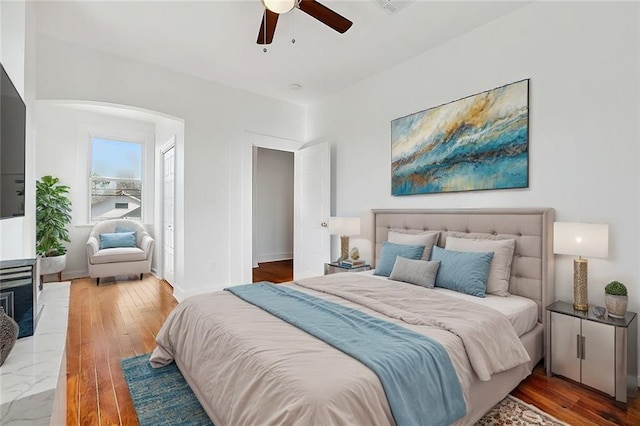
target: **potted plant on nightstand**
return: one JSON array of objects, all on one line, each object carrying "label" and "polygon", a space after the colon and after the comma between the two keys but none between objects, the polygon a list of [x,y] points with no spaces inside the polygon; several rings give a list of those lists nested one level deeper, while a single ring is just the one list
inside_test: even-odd
[{"label": "potted plant on nightstand", "polygon": [[66,266],[66,249],[62,243],[70,241],[68,231],[66,227],[71,221],[71,202],[67,196],[70,190],[68,186],[58,184],[59,179],[48,175],[36,182],[36,252],[39,256],[39,276],[57,273],[61,275]]},{"label": "potted plant on nightstand", "polygon": [[626,313],[628,300],[627,289],[625,285],[617,281],[613,281],[605,286],[605,302],[607,310],[609,316],[616,318],[623,318]]}]

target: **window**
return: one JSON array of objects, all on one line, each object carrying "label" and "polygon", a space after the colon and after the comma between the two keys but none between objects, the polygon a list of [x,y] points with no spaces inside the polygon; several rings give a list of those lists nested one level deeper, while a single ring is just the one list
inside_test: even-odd
[{"label": "window", "polygon": [[124,218],[138,220],[142,219],[143,175],[142,165],[143,153],[143,147],[142,143],[93,137],[91,141],[90,200],[90,217],[92,222],[108,219]]}]

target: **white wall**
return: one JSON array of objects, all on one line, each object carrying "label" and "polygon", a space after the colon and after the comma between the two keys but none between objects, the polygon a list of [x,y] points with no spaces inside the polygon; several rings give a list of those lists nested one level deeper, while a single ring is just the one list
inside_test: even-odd
[{"label": "white wall", "polygon": [[261,262],[289,259],[293,258],[293,208],[294,180],[294,153],[262,148],[256,148],[254,155],[255,166],[254,175],[254,203],[253,207],[254,225],[253,233],[254,237],[254,266]]},{"label": "white wall", "polygon": [[[50,175],[60,178],[60,183],[70,187],[69,197],[72,202],[72,224],[68,227],[71,243],[67,245],[67,266],[63,274],[63,279],[70,279],[87,275],[86,242],[92,227],[88,215],[88,175],[90,144],[90,132],[99,132],[106,135],[137,135],[148,140],[145,147],[145,179],[144,196],[146,201],[143,221],[153,235],[154,201],[154,187],[155,123],[120,118],[105,114],[83,110],[47,101],[36,101],[37,148],[36,175],[38,179],[45,175]],[[154,260],[154,269],[156,264],[157,256]]]},{"label": "white wall", "polygon": [[184,148],[176,151],[183,164],[177,163],[177,188],[176,213],[182,215],[183,229],[179,230],[184,245],[181,257],[176,259],[176,281],[174,289],[177,298],[181,299],[188,295],[220,289],[231,282],[231,271],[240,270],[243,261],[241,220],[236,213],[244,206],[242,194],[244,168],[234,161],[249,138],[247,131],[294,140],[303,140],[306,119],[304,107],[267,98],[207,81],[84,48],[39,34],[37,46],[37,99],[60,99],[87,100],[134,106],[167,114],[184,119]]},{"label": "white wall", "polygon": [[32,107],[34,96],[33,88],[35,84],[31,67],[33,62],[27,53],[26,45],[31,45],[32,40],[33,24],[27,24],[27,16],[33,17],[31,6],[22,1],[0,2],[0,61],[25,102],[27,114],[25,151],[26,155],[25,168],[25,217],[0,220],[0,260],[35,257],[35,181],[33,168],[35,155],[33,131],[33,120]]},{"label": "white wall", "polygon": [[4,67],[23,100],[25,96],[25,68],[26,24],[26,5],[24,1],[0,2],[0,58]]},{"label": "white wall", "polygon": [[[370,208],[554,207],[557,221],[580,221],[610,224],[610,249],[608,259],[589,259],[589,302],[604,305],[603,287],[614,278],[627,284],[630,291],[630,310],[640,310],[639,177],[640,56],[638,3],[574,3],[536,2],[368,79],[309,109],[308,139],[335,140],[335,181],[357,185],[362,190],[352,191],[336,186],[336,214],[357,215]],[[391,197],[390,192],[390,120],[524,78],[530,78],[529,189]],[[556,298],[572,301],[572,262],[570,256],[556,256]]]}]

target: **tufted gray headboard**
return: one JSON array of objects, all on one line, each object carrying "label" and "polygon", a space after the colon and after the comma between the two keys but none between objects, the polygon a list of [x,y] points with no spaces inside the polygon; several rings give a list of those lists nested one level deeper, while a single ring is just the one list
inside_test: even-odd
[{"label": "tufted gray headboard", "polygon": [[552,302],[555,296],[554,277],[554,260],[552,246],[552,237],[554,217],[554,210],[547,208],[522,208],[520,209],[471,209],[437,210],[373,210],[374,216],[373,222],[375,239],[374,258],[377,263],[380,253],[382,242],[387,240],[388,230],[394,228],[421,232],[425,230],[442,231],[437,245],[443,247],[447,236],[455,236],[465,238],[516,239],[516,243],[508,292],[534,300],[538,306],[538,316],[540,324],[545,322],[544,308]]}]

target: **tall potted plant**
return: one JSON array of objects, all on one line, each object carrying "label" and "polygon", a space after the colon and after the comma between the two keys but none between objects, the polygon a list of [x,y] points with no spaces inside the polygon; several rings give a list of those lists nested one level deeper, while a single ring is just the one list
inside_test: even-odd
[{"label": "tall potted plant", "polygon": [[66,249],[62,242],[70,242],[68,231],[66,227],[71,221],[71,202],[67,196],[70,190],[68,186],[58,184],[59,179],[48,175],[36,182],[36,252],[39,256],[39,275],[43,275],[56,273],[60,274],[66,268]]}]

